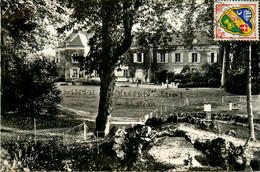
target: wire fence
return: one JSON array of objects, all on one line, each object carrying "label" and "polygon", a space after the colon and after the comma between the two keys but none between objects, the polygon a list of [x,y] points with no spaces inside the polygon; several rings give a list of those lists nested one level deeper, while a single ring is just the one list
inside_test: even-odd
[{"label": "wire fence", "polygon": [[71,128],[44,129],[38,130],[37,130],[36,126],[34,130],[19,130],[10,128],[6,128],[2,127],[1,130],[1,139],[3,142],[20,141],[24,140],[27,141],[31,141],[36,143],[39,142],[49,144],[59,144],[68,145],[76,143],[85,142],[83,141],[93,142],[97,140],[97,139],[96,135],[92,132],[89,131],[89,129],[85,123],[83,123]]}]

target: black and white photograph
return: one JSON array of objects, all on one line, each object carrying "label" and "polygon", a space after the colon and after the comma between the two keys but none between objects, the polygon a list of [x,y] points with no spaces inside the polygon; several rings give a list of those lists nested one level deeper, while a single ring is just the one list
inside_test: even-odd
[{"label": "black and white photograph", "polygon": [[135,171],[260,171],[260,38],[259,34],[260,4],[258,0],[1,0],[1,85],[0,152],[0,171],[8,171]]}]

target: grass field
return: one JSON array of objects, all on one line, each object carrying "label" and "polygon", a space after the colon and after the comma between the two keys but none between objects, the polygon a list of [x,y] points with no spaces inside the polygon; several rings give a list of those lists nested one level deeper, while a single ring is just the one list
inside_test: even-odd
[{"label": "grass field", "polygon": [[[212,112],[221,112],[246,116],[247,115],[246,108],[246,97],[231,97],[221,98],[224,96],[231,96],[233,95],[217,88],[196,88],[187,90],[185,89],[172,89],[160,88],[160,86],[154,87],[151,89],[147,88],[123,87],[116,86],[114,92],[112,118],[113,120],[130,121],[139,121],[139,117],[143,120],[145,115],[156,110],[159,116],[161,109],[163,110],[163,115],[168,115],[174,112],[203,112],[204,102],[210,103],[212,107]],[[99,99],[99,86],[58,86],[62,91],[61,95],[63,99],[60,105],[65,107],[86,112],[94,119],[97,115]],[[68,110],[59,108],[59,113],[57,117],[47,117],[37,119],[37,128],[41,129],[50,128],[55,128],[72,127],[82,123],[86,116],[82,115],[78,115]],[[2,126],[9,127],[31,130],[33,127],[33,118],[27,118],[19,116],[10,116],[6,117],[2,117],[1,122]],[[255,118],[260,118],[260,98],[257,96],[253,96],[253,109]],[[222,132],[227,131],[230,129],[234,129],[239,130],[239,133],[248,133],[246,128],[223,125],[222,128]],[[231,100],[237,104],[239,109],[234,111],[229,111],[229,101]],[[260,133],[257,133],[257,136],[260,140]],[[94,124],[90,124],[91,128],[94,128]]]},{"label": "grass field", "polygon": [[[114,91],[113,104],[112,119],[117,119],[122,121],[136,119],[137,121],[145,115],[156,110],[158,115],[159,115],[163,109],[163,115],[168,115],[174,112],[204,112],[204,103],[210,103],[211,107],[212,113],[225,113],[243,116],[247,116],[246,100],[246,96],[233,95],[217,88],[213,88],[171,89],[156,87],[158,88],[153,87],[152,89],[147,88],[125,87],[116,86]],[[99,86],[58,86],[62,91],[63,100],[61,104],[62,106],[90,113],[92,117],[96,117],[97,115],[99,99]],[[224,133],[232,129],[238,133],[238,137],[245,139],[248,137],[248,128],[242,126],[238,126],[226,124],[221,124],[221,132]],[[253,95],[253,107],[254,117],[260,119],[260,97]],[[231,111],[229,109],[229,101],[237,104],[238,109]],[[256,138],[260,140],[260,131],[256,130]]]},{"label": "grass field", "polygon": [[[162,106],[166,109],[166,113],[170,113],[174,111],[185,112],[202,112],[204,109],[204,103],[210,103],[211,105],[212,112],[226,112],[232,114],[243,115],[247,115],[246,106],[246,97],[233,95],[217,88],[196,88],[185,90],[187,89],[177,89],[155,88],[151,89],[147,88],[123,87],[115,87],[113,102],[113,108],[112,117],[123,117],[140,118],[156,109],[160,110]],[[62,91],[63,100],[61,104],[62,106],[88,112],[94,115],[97,115],[99,98],[99,86],[58,86]],[[260,96],[253,96],[253,111],[256,118],[260,118]],[[229,102],[231,101],[237,104],[239,110],[229,111]],[[230,97],[221,98],[224,96],[234,96]]]}]

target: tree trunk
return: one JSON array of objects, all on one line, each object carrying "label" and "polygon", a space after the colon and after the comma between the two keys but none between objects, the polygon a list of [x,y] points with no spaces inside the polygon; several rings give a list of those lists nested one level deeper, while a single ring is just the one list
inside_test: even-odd
[{"label": "tree trunk", "polygon": [[100,76],[101,81],[100,90],[100,97],[99,106],[98,115],[96,118],[96,131],[99,132],[99,136],[104,136],[107,134],[108,134],[110,122],[109,120],[111,116],[110,113],[112,109],[112,100],[114,88],[114,69],[113,67],[111,68],[101,69]]},{"label": "tree trunk", "polygon": [[249,46],[249,56],[247,66],[248,68],[247,72],[248,70],[247,79],[248,83],[247,88],[247,111],[248,115],[249,129],[249,138],[250,136],[252,140],[255,140],[254,126],[253,119],[253,114],[252,103],[251,82],[251,59],[252,61],[251,52],[251,43]]},{"label": "tree trunk", "polygon": [[230,46],[229,42],[227,43],[222,44],[224,45],[224,49],[223,58],[222,67],[221,82],[221,87],[223,88],[225,87],[225,83],[227,75],[228,68],[229,64],[229,52]]}]

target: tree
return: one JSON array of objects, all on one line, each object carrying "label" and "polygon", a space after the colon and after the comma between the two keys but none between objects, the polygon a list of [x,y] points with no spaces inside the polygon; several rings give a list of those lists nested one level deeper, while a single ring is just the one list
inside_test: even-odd
[{"label": "tree", "polygon": [[[72,9],[73,9],[71,17],[71,23],[63,27],[60,31],[74,27],[76,22],[79,28],[88,30],[93,35],[89,42],[90,47],[90,52],[86,58],[88,62],[91,61],[95,64],[95,68],[98,72],[101,80],[100,95],[100,99],[98,111],[98,115],[96,118],[96,131],[104,131],[108,128],[108,124],[114,87],[114,70],[120,61],[121,57],[129,48],[132,42],[133,33],[132,29],[135,24],[141,24],[143,28],[152,28],[148,25],[154,21],[158,21],[158,16],[163,19],[165,11],[169,10],[177,5],[181,6],[182,0],[173,1],[169,0],[154,1],[138,0],[101,0],[95,1],[91,0],[83,1],[77,0],[75,1],[69,0],[63,4]],[[154,34],[157,40],[160,40],[161,35],[157,34],[160,29],[158,27]],[[161,28],[165,24],[167,20],[163,20],[159,20]]]},{"label": "tree", "polygon": [[[34,109],[36,97],[32,98],[31,91],[42,89],[43,92],[37,92],[38,104],[42,103],[47,106],[45,108],[49,113],[49,108],[47,105],[53,106],[43,101],[50,101],[50,98],[57,99],[52,96],[57,95],[57,91],[53,87],[53,78],[55,73],[51,74],[50,72],[53,72],[53,67],[50,63],[43,59],[41,63],[39,59],[32,62],[32,58],[35,58],[36,52],[42,49],[46,45],[55,39],[54,35],[47,30],[47,26],[54,23],[58,24],[62,19],[58,12],[65,13],[63,8],[46,0],[14,0],[10,1],[2,1],[1,6],[1,75],[2,80],[1,91],[2,95],[1,104],[1,114],[4,115],[9,111],[16,112],[21,112],[30,109]],[[35,73],[34,70],[41,70],[45,73]],[[35,89],[28,91],[22,90],[26,88]],[[46,69],[43,65],[47,65],[51,69]],[[37,112],[34,113],[42,114],[42,109]],[[39,80],[41,76],[42,81],[37,83],[35,81]],[[26,102],[26,104],[22,105],[22,101]],[[43,77],[50,77],[49,80]],[[35,66],[40,68],[38,69],[33,67]],[[20,86],[26,83],[23,87]],[[21,80],[22,77],[25,80]],[[33,74],[34,71],[35,77]]]},{"label": "tree", "polygon": [[37,58],[32,61],[26,61],[19,58],[14,58],[13,67],[8,70],[5,82],[4,98],[3,107],[5,111],[14,114],[24,116],[37,117],[49,115],[53,115],[57,114],[57,110],[56,105],[60,103],[61,99],[59,96],[60,92],[55,86],[55,82],[57,77],[56,68],[56,64],[49,59],[45,58]]}]

